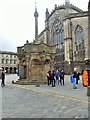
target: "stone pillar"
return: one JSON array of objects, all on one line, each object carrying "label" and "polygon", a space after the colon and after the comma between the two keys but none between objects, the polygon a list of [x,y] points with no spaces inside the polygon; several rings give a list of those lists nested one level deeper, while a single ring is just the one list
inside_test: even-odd
[{"label": "stone pillar", "polygon": [[29,72],[30,74],[29,70],[29,66],[30,56],[28,55],[26,55],[26,60],[27,72],[27,80],[30,80],[30,77]]},{"label": "stone pillar", "polygon": [[66,67],[64,68],[67,68],[67,63],[69,68],[71,68],[67,71],[69,72],[73,70],[73,52],[74,52],[73,48],[73,44],[72,31],[72,23],[70,18],[68,18],[64,20],[64,32],[65,30],[64,34],[65,32],[64,36],[65,48],[65,57]]}]

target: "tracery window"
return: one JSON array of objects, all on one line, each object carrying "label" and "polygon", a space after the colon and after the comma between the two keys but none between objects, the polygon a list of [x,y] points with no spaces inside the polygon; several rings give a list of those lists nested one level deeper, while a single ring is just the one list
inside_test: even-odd
[{"label": "tracery window", "polygon": [[81,26],[77,25],[75,32],[75,36],[76,44],[76,50],[79,50],[84,49],[84,34],[83,30]]},{"label": "tracery window", "polygon": [[52,45],[56,45],[57,43],[57,47],[56,52],[59,53],[65,52],[64,51],[64,34],[63,25],[60,20],[57,19],[54,23],[52,29],[52,34],[51,32],[52,36]]}]

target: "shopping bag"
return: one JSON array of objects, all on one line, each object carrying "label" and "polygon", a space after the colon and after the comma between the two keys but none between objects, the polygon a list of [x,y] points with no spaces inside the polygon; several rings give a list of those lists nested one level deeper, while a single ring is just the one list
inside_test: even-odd
[{"label": "shopping bag", "polygon": [[74,79],[73,76],[70,76],[70,82],[73,83],[74,83]]}]

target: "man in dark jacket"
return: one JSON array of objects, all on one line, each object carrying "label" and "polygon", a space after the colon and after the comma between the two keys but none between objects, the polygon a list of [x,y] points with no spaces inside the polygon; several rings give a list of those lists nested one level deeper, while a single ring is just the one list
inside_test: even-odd
[{"label": "man in dark jacket", "polygon": [[60,77],[61,81],[61,85],[64,85],[64,74],[65,76],[64,70],[61,70],[61,74]]},{"label": "man in dark jacket", "polygon": [[5,73],[6,72],[2,71],[2,84],[1,82],[2,87],[5,86]]},{"label": "man in dark jacket", "polygon": [[80,72],[78,71],[77,73],[76,84],[78,84],[78,82],[80,79]]},{"label": "man in dark jacket", "polygon": [[50,84],[51,86],[51,71],[48,71],[47,76],[48,87]]},{"label": "man in dark jacket", "polygon": [[51,75],[50,78],[51,76],[51,81],[52,87],[55,87],[55,74],[54,70],[51,71]]}]

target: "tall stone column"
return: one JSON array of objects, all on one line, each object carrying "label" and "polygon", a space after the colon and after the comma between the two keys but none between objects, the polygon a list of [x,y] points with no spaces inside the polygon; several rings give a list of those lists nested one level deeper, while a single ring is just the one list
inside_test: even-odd
[{"label": "tall stone column", "polygon": [[90,0],[89,0],[88,7],[88,57],[90,61]]},{"label": "tall stone column", "polygon": [[38,42],[38,16],[39,16],[37,11],[37,7],[35,5],[35,11],[34,15],[35,19],[35,42]]},{"label": "tall stone column", "polygon": [[26,55],[26,60],[27,64],[26,62],[27,66],[27,79],[29,82],[30,78],[29,72],[30,74],[29,70],[29,66],[30,56],[28,55]]}]

